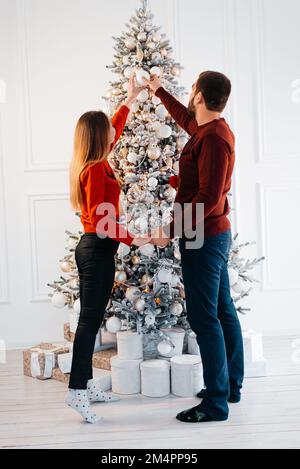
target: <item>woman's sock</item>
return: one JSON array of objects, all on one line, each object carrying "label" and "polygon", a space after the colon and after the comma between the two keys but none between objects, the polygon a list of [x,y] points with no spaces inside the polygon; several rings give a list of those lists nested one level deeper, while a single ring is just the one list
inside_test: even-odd
[{"label": "woman's sock", "polygon": [[88,396],[87,390],[80,390],[70,389],[64,401],[72,408],[80,414],[86,422],[91,423],[95,423],[103,418],[96,415],[92,410]]},{"label": "woman's sock", "polygon": [[91,402],[109,402],[118,401],[121,399],[112,393],[101,390],[99,382],[95,379],[92,379],[88,381],[87,386],[87,393],[88,397]]}]

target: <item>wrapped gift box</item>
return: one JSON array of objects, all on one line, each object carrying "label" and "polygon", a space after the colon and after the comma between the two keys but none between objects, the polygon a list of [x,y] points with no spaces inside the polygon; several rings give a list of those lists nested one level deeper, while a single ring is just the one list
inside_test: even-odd
[{"label": "wrapped gift box", "polygon": [[[111,376],[111,372],[106,370],[97,369],[93,369],[93,373],[95,381],[99,384],[100,389],[104,390],[102,391],[107,391],[111,390],[112,385]],[[55,368],[52,372],[52,378],[65,384],[69,384],[70,374],[68,373],[63,373],[60,368]]]},{"label": "wrapped gift box", "polygon": [[[96,336],[95,343],[94,352],[98,352],[104,350],[109,349],[115,346],[116,342],[116,334],[111,334],[107,332],[103,332],[101,328]],[[75,334],[77,326],[77,322],[75,328],[75,320],[73,317],[73,323],[69,322],[64,324],[64,336],[65,340],[70,342],[74,342]],[[74,314],[70,312],[69,315]]]},{"label": "wrapped gift box", "polygon": [[43,380],[51,378],[53,368],[58,368],[58,355],[63,354],[69,353],[69,347],[64,344],[41,343],[36,346],[30,348],[23,351],[23,363],[24,375],[32,377]]},{"label": "wrapped gift box", "polygon": [[93,354],[93,367],[107,370],[111,371],[111,358],[117,355],[117,351],[114,347],[109,349],[100,351]]},{"label": "wrapped gift box", "polygon": [[245,364],[249,364],[261,360],[263,357],[263,347],[262,334],[258,333],[253,330],[247,330],[243,332],[244,355]]},{"label": "wrapped gift box", "polygon": [[52,372],[52,378],[63,383],[67,384],[69,383],[70,375],[69,373],[64,373],[58,368],[54,368]]},{"label": "wrapped gift box", "polygon": [[245,378],[249,378],[262,377],[267,376],[267,360],[264,358],[259,358],[261,359],[251,362],[245,363]]},{"label": "wrapped gift box", "polygon": [[57,356],[58,368],[64,373],[70,373],[71,369],[72,361],[72,355],[73,355],[70,351],[70,353],[61,354]]}]

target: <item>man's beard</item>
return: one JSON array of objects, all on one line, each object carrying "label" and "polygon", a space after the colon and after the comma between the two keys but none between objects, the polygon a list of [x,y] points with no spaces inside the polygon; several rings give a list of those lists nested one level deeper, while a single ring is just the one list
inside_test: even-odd
[{"label": "man's beard", "polygon": [[194,97],[192,97],[189,102],[188,106],[188,110],[191,116],[195,118],[196,112],[194,104]]}]

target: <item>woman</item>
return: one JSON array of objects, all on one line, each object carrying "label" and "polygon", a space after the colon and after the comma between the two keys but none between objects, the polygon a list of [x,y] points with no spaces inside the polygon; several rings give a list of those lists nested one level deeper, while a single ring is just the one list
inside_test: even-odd
[{"label": "woman", "polygon": [[[81,310],[73,347],[73,356],[69,387],[69,391],[66,398],[66,403],[80,414],[86,422],[93,423],[101,419],[91,411],[90,402],[109,402],[120,399],[110,393],[103,392],[93,380],[92,371],[92,358],[96,335],[101,325],[110,296],[114,281],[115,267],[114,257],[117,251],[120,241],[128,245],[141,246],[149,242],[149,238],[136,238],[123,227],[118,224],[120,187],[112,169],[108,162],[108,156],[124,129],[130,108],[142,88],[137,87],[133,76],[129,82],[128,97],[111,120],[102,111],[94,111],[88,112],[81,116],[77,124],[75,132],[73,157],[70,169],[70,200],[74,209],[81,212],[81,219],[84,229],[84,233],[75,251],[75,257],[79,273]],[[109,217],[105,217],[108,208]]]}]

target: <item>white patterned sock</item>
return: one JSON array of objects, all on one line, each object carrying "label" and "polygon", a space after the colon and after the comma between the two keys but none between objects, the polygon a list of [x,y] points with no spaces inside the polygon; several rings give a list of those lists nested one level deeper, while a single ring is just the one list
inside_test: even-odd
[{"label": "white patterned sock", "polygon": [[92,412],[92,407],[91,409],[89,398],[88,400],[87,390],[80,390],[70,389],[64,401],[72,408],[80,414],[86,422],[91,423],[95,423],[103,418],[99,416]]},{"label": "white patterned sock", "polygon": [[112,393],[101,390],[99,382],[95,379],[92,379],[88,381],[87,386],[87,393],[88,397],[91,402],[109,402],[118,401],[121,399]]}]

